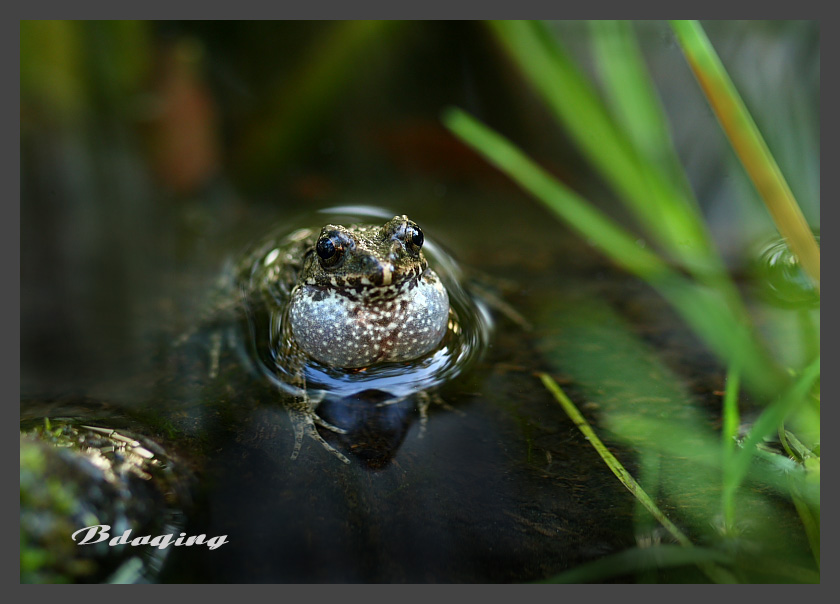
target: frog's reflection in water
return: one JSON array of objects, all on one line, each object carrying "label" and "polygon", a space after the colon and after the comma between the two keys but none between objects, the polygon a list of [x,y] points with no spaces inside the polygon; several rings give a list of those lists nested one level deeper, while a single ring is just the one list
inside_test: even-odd
[{"label": "frog's reflection in water", "polygon": [[347,432],[342,434],[326,430],[319,430],[325,439],[345,453],[361,462],[366,467],[373,470],[380,470],[387,467],[398,451],[414,419],[418,417],[417,409],[422,405],[418,395],[412,395],[398,399],[381,390],[370,389],[352,395],[343,397],[328,396],[318,405],[317,412],[321,419]]}]

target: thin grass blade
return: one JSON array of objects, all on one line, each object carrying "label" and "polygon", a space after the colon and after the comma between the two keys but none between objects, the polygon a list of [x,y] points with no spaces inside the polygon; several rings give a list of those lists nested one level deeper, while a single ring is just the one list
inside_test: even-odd
[{"label": "thin grass blade", "polygon": [[774,433],[789,415],[800,405],[807,400],[811,389],[820,376],[820,358],[817,358],[804,369],[799,377],[788,390],[784,392],[772,403],[766,407],[753,425],[743,443],[742,448],[732,459],[732,480],[739,485],[747,474],[749,466],[757,446],[768,436]]},{"label": "thin grass blade", "polygon": [[[565,394],[557,383],[547,374],[541,372],[539,376],[544,385],[548,389],[570,418],[584,435],[606,464],[619,480],[648,511],[672,536],[682,547],[689,548],[694,547],[690,540],[664,514],[648,495],[604,444],[574,404]],[[707,562],[702,562],[697,564],[709,578],[718,583],[734,583],[738,581],[727,570],[713,563]]]},{"label": "thin grass blade", "polygon": [[691,189],[673,146],[667,118],[648,71],[632,25],[629,21],[605,20],[590,21],[595,64],[599,71],[609,107],[615,119],[642,156],[655,165],[659,165],[687,200],[696,204]]},{"label": "thin grass blade", "polygon": [[731,557],[716,550],[698,547],[687,548],[673,545],[660,545],[655,547],[631,549],[587,563],[545,580],[539,583],[565,583],[569,584],[601,581],[615,576],[692,565],[715,563],[726,564],[732,562]]},{"label": "thin grass blade", "polygon": [[544,385],[548,389],[570,418],[584,435],[618,479],[648,511],[653,516],[660,522],[672,536],[676,540],[683,546],[690,546],[691,542],[661,511],[647,494],[617,459],[603,443],[569,398],[565,394],[553,378],[547,374],[541,372],[539,376]]},{"label": "thin grass blade", "polygon": [[737,368],[730,366],[727,377],[723,405],[722,446],[723,452],[723,484],[722,503],[725,527],[729,528],[734,525],[735,517],[735,494],[739,484],[731,475],[732,461],[734,457],[736,440],[740,423],[740,415],[738,407],[738,395],[740,387],[740,374]]},{"label": "thin grass blade", "polygon": [[763,394],[774,394],[786,384],[784,376],[754,337],[746,314],[725,286],[716,289],[692,282],[672,269],[655,253],[637,244],[634,237],[534,163],[509,141],[460,110],[452,109],[445,113],[444,122],[452,131],[539,200],[584,237],[594,242],[597,247],[618,265],[650,283],[679,311],[689,324],[720,357],[740,366],[751,387]]},{"label": "thin grass blade", "polygon": [[682,47],[690,66],[739,158],[765,203],[776,225],[818,288],[820,283],[820,251],[813,234],[783,175],[747,109],[700,24],[696,21],[672,21],[671,25]]},{"label": "thin grass blade", "polygon": [[722,273],[722,267],[697,209],[657,166],[639,155],[630,139],[616,122],[595,90],[542,23],[522,21],[493,21],[491,27],[524,74],[573,138],[591,164],[597,168],[637,217],[651,238],[662,246],[670,256],[684,263],[690,272],[701,278]]}]

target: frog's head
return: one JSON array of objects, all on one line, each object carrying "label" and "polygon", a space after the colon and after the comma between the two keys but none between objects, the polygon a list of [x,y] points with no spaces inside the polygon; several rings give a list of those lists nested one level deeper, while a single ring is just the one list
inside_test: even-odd
[{"label": "frog's head", "polygon": [[398,291],[407,281],[418,279],[429,266],[421,250],[424,240],[423,234],[418,225],[404,215],[395,217],[381,226],[355,225],[348,227],[330,224],[323,227],[314,246],[305,259],[301,281],[308,285],[352,291],[364,296],[376,293],[386,295],[388,291]]}]

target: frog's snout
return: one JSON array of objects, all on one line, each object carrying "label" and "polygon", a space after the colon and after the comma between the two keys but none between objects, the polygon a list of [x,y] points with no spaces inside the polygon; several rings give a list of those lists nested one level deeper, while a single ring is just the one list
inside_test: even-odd
[{"label": "frog's snout", "polygon": [[379,286],[390,286],[394,278],[395,268],[394,264],[390,259],[386,260],[377,259],[374,255],[370,255],[364,257],[362,269],[372,284]]}]

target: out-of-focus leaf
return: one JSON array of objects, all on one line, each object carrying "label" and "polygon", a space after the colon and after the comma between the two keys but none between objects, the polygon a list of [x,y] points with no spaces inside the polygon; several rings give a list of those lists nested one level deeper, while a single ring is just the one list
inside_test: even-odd
[{"label": "out-of-focus leaf", "polygon": [[660,545],[655,547],[630,549],[580,566],[545,580],[540,583],[577,583],[596,582],[618,576],[690,565],[717,563],[725,564],[731,562],[731,557],[717,550],[698,547],[684,547],[672,545]]},{"label": "out-of-focus leaf", "polygon": [[450,109],[444,116],[445,124],[461,138],[543,203],[584,237],[592,242],[615,263],[651,284],[672,304],[707,345],[728,363],[740,366],[750,387],[764,395],[771,396],[782,388],[788,379],[774,363],[751,329],[748,316],[721,276],[716,281],[721,288],[696,283],[676,272],[654,253],[639,245],[632,236],[571,190],[544,171],[507,140],[460,110]]},{"label": "out-of-focus leaf", "polygon": [[696,204],[686,198],[683,191],[672,184],[661,168],[639,153],[630,138],[612,117],[592,86],[542,23],[521,21],[493,21],[491,27],[524,74],[578,145],[582,152],[619,194],[621,201],[629,207],[645,227],[649,236],[663,246],[669,256],[682,262],[696,276],[716,275],[722,272],[722,264],[713,248]]},{"label": "out-of-focus leaf", "polygon": [[235,149],[235,160],[241,172],[251,177],[260,178],[273,173],[296,153],[318,125],[328,119],[329,110],[342,102],[342,91],[358,74],[359,66],[364,65],[366,54],[385,50],[383,46],[400,26],[399,21],[381,21],[355,20],[337,22],[328,28],[314,45],[310,54],[304,56],[290,78],[283,82],[269,95],[271,104],[269,110],[259,116],[243,134]]},{"label": "out-of-focus leaf", "polygon": [[660,166],[687,199],[694,203],[693,195],[673,146],[666,117],[647,69],[631,23],[626,21],[597,20],[591,22],[592,42],[596,58],[596,65],[601,75],[610,109],[616,120],[640,153],[652,164]]},{"label": "out-of-focus leaf", "polygon": [[801,261],[803,266],[819,288],[820,278],[820,252],[811,230],[785,179],[704,31],[698,21],[671,21],[671,23],[690,65],[725,132],[743,165],[762,197],[777,227]]}]

